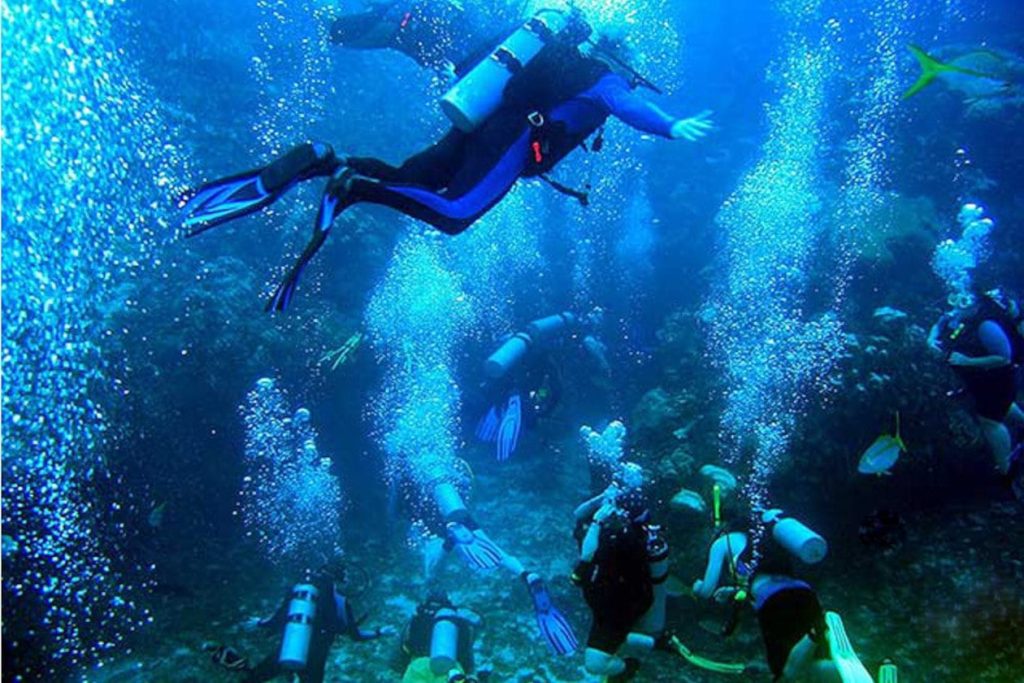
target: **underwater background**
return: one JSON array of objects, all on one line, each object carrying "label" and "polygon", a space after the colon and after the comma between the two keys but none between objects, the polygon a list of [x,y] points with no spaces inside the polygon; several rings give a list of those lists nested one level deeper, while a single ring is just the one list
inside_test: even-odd
[{"label": "underwater background", "polygon": [[[665,91],[650,98],[674,114],[713,110],[714,131],[696,142],[656,140],[610,119],[601,152],[575,151],[554,173],[561,183],[591,189],[589,206],[526,180],[478,223],[454,238],[382,207],[358,206],[342,215],[286,314],[265,314],[262,305],[307,237],[321,189],[303,186],[262,213],[186,241],[180,199],[189,187],[262,164],[305,139],[327,140],[340,152],[399,160],[432,142],[449,126],[437,104],[449,81],[393,51],[343,50],[326,40],[330,17],[364,5],[311,0],[2,2],[3,681],[230,681],[238,677],[211,664],[203,643],[229,643],[250,658],[260,658],[270,642],[239,627],[245,617],[270,613],[301,570],[326,558],[345,558],[349,596],[371,624],[402,627],[427,592],[423,553],[435,532],[425,491],[439,476],[456,480],[476,519],[500,546],[546,577],[553,597],[581,636],[590,612],[568,577],[577,558],[572,509],[595,492],[587,433],[621,420],[628,433],[614,456],[640,465],[655,517],[669,540],[671,575],[684,587],[702,574],[713,530],[706,464],[728,469],[739,481],[730,497],[756,509],[782,507],[829,540],[829,557],[803,571],[828,608],[840,612],[859,656],[871,672],[890,657],[906,681],[1024,681],[1024,512],[995,472],[981,432],[948,367],[928,353],[925,335],[956,293],[994,288],[1024,296],[1024,16],[1017,1],[973,0],[582,0],[576,3],[596,29],[624,26],[636,69]],[[556,658],[538,637],[526,590],[505,571],[475,572],[452,558],[431,583],[483,616],[476,652],[497,681],[584,681],[583,654]],[[484,361],[505,338],[534,320],[566,310],[591,321],[587,339],[570,335],[544,350],[561,394],[542,419],[524,422],[517,449],[503,461],[473,433],[492,401]],[[763,656],[753,617],[726,640],[717,635],[726,608],[692,599],[686,589],[669,599],[668,625],[691,649],[715,660],[746,661]],[[397,681],[394,637],[363,643],[338,640],[328,661],[327,681]],[[1001,85],[951,78],[903,98],[920,73],[909,44],[945,61],[983,52],[999,64]],[[886,477],[858,473],[860,455],[897,420],[907,449]],[[644,661],[640,681],[712,681],[724,678],[662,651]],[[982,206],[990,229],[968,241],[958,217],[965,202]],[[883,510],[899,530],[881,540],[861,530]],[[502,10],[521,17],[552,4],[531,0]],[[702,503],[678,504],[680,488],[698,493]],[[487,17],[499,1],[464,4]]]}]

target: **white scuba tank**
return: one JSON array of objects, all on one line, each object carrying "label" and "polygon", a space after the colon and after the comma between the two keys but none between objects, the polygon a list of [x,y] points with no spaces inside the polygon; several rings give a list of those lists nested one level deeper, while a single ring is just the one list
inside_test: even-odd
[{"label": "white scuba tank", "polygon": [[505,375],[508,371],[519,363],[526,354],[533,342],[529,334],[520,332],[509,338],[490,355],[485,363],[485,373],[492,378],[499,378]]},{"label": "white scuba tank", "polygon": [[550,35],[559,33],[569,24],[569,14],[558,10],[546,9],[540,11],[513,33],[453,86],[441,99],[441,109],[457,128],[465,132],[472,131],[500,106],[505,87],[516,71],[527,65],[542,49]]},{"label": "white scuba tank", "polygon": [[283,668],[290,670],[301,670],[306,666],[313,630],[313,621],[316,615],[316,599],[319,593],[313,585],[301,583],[292,588],[292,598],[288,608],[288,614],[278,661]]},{"label": "white scuba tank", "polygon": [[457,614],[453,609],[443,608],[436,612],[432,632],[430,646],[430,669],[436,675],[444,675],[457,666],[458,626],[456,622]]},{"label": "white scuba tank", "polygon": [[785,516],[781,510],[774,509],[763,512],[762,519],[766,524],[771,524],[772,537],[786,550],[805,564],[815,564],[821,561],[827,555],[828,545],[824,538],[796,519]]}]

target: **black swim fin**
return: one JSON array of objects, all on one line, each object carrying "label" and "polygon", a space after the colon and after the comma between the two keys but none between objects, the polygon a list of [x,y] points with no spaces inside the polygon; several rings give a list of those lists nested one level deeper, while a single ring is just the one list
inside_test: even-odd
[{"label": "black swim fin", "polygon": [[334,174],[324,190],[314,227],[313,236],[292,268],[277,289],[265,308],[267,312],[276,311],[283,312],[289,305],[304,269],[326,240],[335,218],[346,207],[345,200],[351,185],[350,181],[354,174],[353,170],[343,167]]},{"label": "black swim fin", "polygon": [[342,164],[330,146],[322,143],[305,143],[294,148],[264,168],[254,169],[205,184],[188,197],[184,208],[187,214],[184,224],[190,237],[232,220],[255,212],[271,204],[298,182],[319,176],[331,175]]}]

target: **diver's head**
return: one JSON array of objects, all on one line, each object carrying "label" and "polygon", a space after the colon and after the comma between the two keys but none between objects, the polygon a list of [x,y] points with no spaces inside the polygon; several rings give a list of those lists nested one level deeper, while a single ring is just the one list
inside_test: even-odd
[{"label": "diver's head", "polygon": [[977,302],[976,297],[971,293],[967,291],[958,291],[951,294],[946,298],[953,314],[959,316],[967,316],[975,310]]},{"label": "diver's head", "polygon": [[597,32],[595,37],[587,43],[587,55],[592,58],[605,64],[611,71],[630,78],[632,74],[628,66],[634,61],[635,55],[628,43],[626,28],[621,25],[611,25],[603,28]]},{"label": "diver's head", "polygon": [[347,580],[347,570],[343,561],[339,559],[332,559],[327,561],[315,568],[311,567],[305,571],[305,580],[314,585],[337,584],[344,584]]}]

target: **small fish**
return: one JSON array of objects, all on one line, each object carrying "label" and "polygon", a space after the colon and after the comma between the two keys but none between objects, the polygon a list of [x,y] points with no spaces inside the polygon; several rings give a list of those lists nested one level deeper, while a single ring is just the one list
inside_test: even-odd
[{"label": "small fish", "polygon": [[706,512],[707,506],[701,495],[697,492],[683,488],[673,496],[670,503],[673,507],[680,508],[687,508],[702,513]]},{"label": "small fish", "polygon": [[1005,93],[1010,86],[1010,82],[999,75],[1005,70],[1004,61],[998,54],[983,50],[978,50],[962,55],[944,63],[927,54],[919,47],[910,44],[909,49],[917,60],[921,69],[921,74],[916,82],[904,92],[902,98],[906,99],[921,91],[936,79],[942,80],[949,88],[973,99],[996,96]]},{"label": "small fish", "polygon": [[162,502],[154,507],[150,512],[147,519],[149,526],[155,529],[161,527],[163,520],[166,507],[166,502]]},{"label": "small fish", "polygon": [[899,433],[899,413],[896,413],[896,434],[882,434],[868,447],[861,457],[858,466],[858,471],[863,474],[874,474],[881,475],[887,473],[907,448]]},{"label": "small fish", "polygon": [[725,469],[714,465],[706,464],[699,469],[700,474],[711,479],[714,482],[719,484],[723,493],[729,493],[737,487],[737,481],[734,475]]}]

